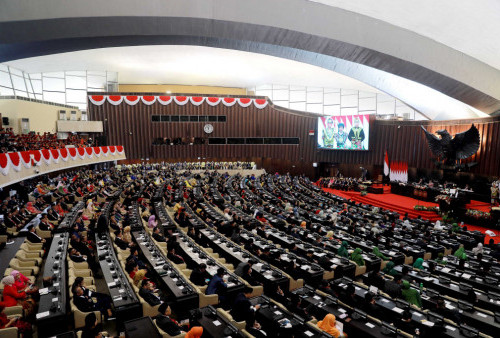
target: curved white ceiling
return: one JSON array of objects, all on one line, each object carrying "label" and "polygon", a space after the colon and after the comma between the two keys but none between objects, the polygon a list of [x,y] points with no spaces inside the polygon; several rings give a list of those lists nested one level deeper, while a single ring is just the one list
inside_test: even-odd
[{"label": "curved white ceiling", "polygon": [[29,73],[52,72],[68,70],[85,70],[114,71],[119,73],[119,84],[166,84],[201,85],[248,88],[266,84],[276,84],[349,89],[380,93],[380,91],[360,81],[324,68],[286,59],[261,54],[225,49],[196,46],[186,46],[157,45],[151,46],[120,47],[86,50],[22,59],[5,63]]},{"label": "curved white ceiling", "polygon": [[336,72],[320,67],[305,63],[262,54],[202,46],[156,45],[148,46],[117,47],[86,50],[35,57],[5,63],[29,73],[83,70],[112,71],[119,73],[119,84],[165,84],[204,85],[248,88],[268,84],[350,89],[359,91],[381,93],[375,86],[379,86],[398,99],[420,112],[429,119],[450,119],[484,117],[489,116],[465,104],[423,85],[395,75],[372,68],[347,61],[329,57],[329,62],[335,63]]},{"label": "curved white ceiling", "polygon": [[473,57],[493,67],[500,69],[500,0],[420,0],[416,1],[394,0],[308,0],[362,14],[414,32],[434,40]]}]

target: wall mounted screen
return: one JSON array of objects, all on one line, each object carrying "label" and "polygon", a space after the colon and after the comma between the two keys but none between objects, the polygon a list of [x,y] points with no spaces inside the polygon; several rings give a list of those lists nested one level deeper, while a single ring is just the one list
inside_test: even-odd
[{"label": "wall mounted screen", "polygon": [[355,115],[333,116],[322,116],[318,118],[317,140],[318,148],[322,149],[341,150],[369,150],[369,114],[364,115]]}]

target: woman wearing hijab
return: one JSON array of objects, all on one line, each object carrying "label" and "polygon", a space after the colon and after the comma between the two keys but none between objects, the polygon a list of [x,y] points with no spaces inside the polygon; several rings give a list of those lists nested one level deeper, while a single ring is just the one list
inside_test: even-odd
[{"label": "woman wearing hijab", "polygon": [[441,226],[441,223],[438,219],[435,223],[434,228],[434,230],[440,231],[443,230],[443,226]]},{"label": "woman wearing hijab", "polygon": [[438,259],[437,257],[436,262],[439,264],[446,265],[447,263],[446,259],[445,261],[444,258],[444,254],[442,253],[438,253]]},{"label": "woman wearing hijab", "polygon": [[26,292],[19,292],[14,284],[15,280],[13,276],[10,275],[3,278],[2,282],[4,285],[3,296],[4,306],[7,307],[16,306],[27,298]]},{"label": "woman wearing hijab", "polygon": [[467,260],[467,254],[465,253],[465,249],[463,244],[460,244],[459,248],[455,251],[454,256],[458,258],[458,259]]},{"label": "woman wearing hijab", "polygon": [[149,218],[148,221],[148,227],[151,229],[155,228],[157,225],[157,223],[155,215],[152,214]]},{"label": "woman wearing hijab", "polygon": [[384,269],[383,270],[384,273],[389,275],[394,276],[399,273],[394,269],[394,262],[390,261],[386,264],[386,265]]},{"label": "woman wearing hijab", "polygon": [[419,307],[420,308],[422,307],[422,303],[420,294],[417,290],[410,287],[410,283],[408,281],[404,280],[403,279],[402,286],[402,295],[403,297],[408,303],[413,304]]},{"label": "woman wearing hijab", "polygon": [[423,258],[417,258],[413,265],[413,269],[414,268],[422,270],[425,270],[425,266],[424,268],[423,263],[424,262]]},{"label": "woman wearing hijab", "polygon": [[34,299],[38,301],[39,299],[38,287],[31,283],[30,279],[25,276],[17,270],[13,270],[11,273],[11,276],[14,277],[14,282],[13,286],[17,289],[18,292],[23,292],[23,291],[28,295],[30,295]]},{"label": "woman wearing hijab", "polygon": [[375,256],[380,258],[385,261],[390,260],[390,258],[386,257],[383,253],[382,254],[377,246],[374,246],[372,252]]},{"label": "woman wearing hijab", "polygon": [[476,255],[480,253],[483,254],[483,243],[479,242],[477,246],[476,247],[472,249],[473,254]]},{"label": "woman wearing hijab", "polygon": [[348,243],[346,241],[342,241],[341,245],[338,250],[337,253],[339,256],[347,258],[349,257],[348,249]]},{"label": "woman wearing hijab", "polygon": [[32,284],[28,278],[18,271],[14,269],[11,273],[11,275],[14,279],[14,285],[18,291],[23,291]]},{"label": "woman wearing hijab", "polygon": [[131,228],[130,226],[126,226],[123,230],[123,240],[128,243],[132,243]]},{"label": "woman wearing hijab", "polygon": [[27,211],[31,214],[39,214],[42,212],[36,208],[33,204],[33,202],[28,202],[26,207]]},{"label": "woman wearing hijab", "polygon": [[134,285],[139,286],[140,286],[141,282],[145,279],[146,279],[146,273],[147,271],[143,269],[144,270],[139,270],[134,274],[133,281]]},{"label": "woman wearing hijab", "polygon": [[362,256],[362,252],[360,248],[356,248],[352,254],[351,255],[351,260],[355,262],[358,266],[364,266],[365,264],[365,262]]},{"label": "woman wearing hijab", "polygon": [[336,338],[340,338],[340,333],[339,329],[336,328],[336,317],[332,314],[330,313],[325,316],[323,320],[318,322],[317,325],[321,330],[331,335]]},{"label": "woman wearing hijab", "polygon": [[203,332],[203,327],[201,326],[196,326],[192,328],[191,328],[189,332],[187,332],[186,336],[185,334],[185,338],[199,338],[202,336]]}]

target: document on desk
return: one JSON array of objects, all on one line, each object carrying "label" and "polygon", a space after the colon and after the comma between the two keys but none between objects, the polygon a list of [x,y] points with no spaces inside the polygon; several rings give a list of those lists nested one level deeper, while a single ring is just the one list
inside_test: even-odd
[{"label": "document on desk", "polygon": [[212,323],[216,326],[220,326],[221,324],[222,323],[218,320],[217,320]]},{"label": "document on desk", "polygon": [[374,328],[376,326],[371,323],[367,322],[366,324],[365,322],[365,325],[371,328]]},{"label": "document on desk", "polygon": [[471,277],[471,275],[469,274],[464,273],[461,277],[466,279],[470,279]]},{"label": "document on desk", "polygon": [[395,307],[392,309],[398,313],[403,313],[404,311],[405,310],[398,307]]},{"label": "document on desk", "polygon": [[50,315],[50,311],[44,311],[46,312],[37,313],[36,315],[36,319],[38,319],[46,317]]}]

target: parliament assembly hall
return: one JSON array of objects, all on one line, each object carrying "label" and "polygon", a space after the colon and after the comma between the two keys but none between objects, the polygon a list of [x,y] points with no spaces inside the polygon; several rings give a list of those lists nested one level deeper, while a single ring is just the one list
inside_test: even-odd
[{"label": "parliament assembly hall", "polygon": [[226,338],[325,338],[500,337],[500,2],[496,0],[252,0],[0,0],[0,338]]}]

